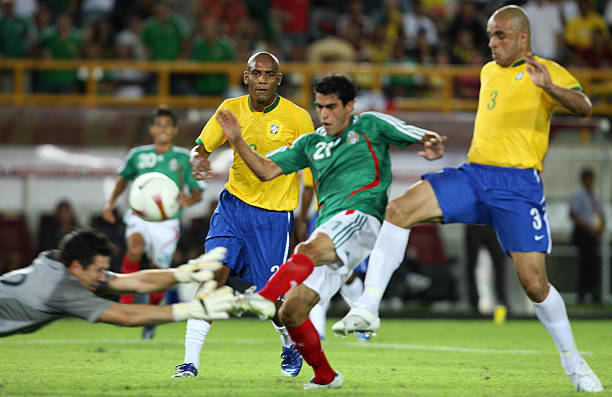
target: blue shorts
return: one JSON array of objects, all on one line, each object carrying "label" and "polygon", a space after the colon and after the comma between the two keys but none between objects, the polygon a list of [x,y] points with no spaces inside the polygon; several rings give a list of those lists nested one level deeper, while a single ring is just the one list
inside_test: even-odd
[{"label": "blue shorts", "polygon": [[426,174],[422,178],[430,182],[442,211],[444,223],[481,223],[491,225],[496,231],[503,248],[507,252],[513,251],[522,252],[545,252],[550,253],[551,247],[550,229],[545,207],[545,200],[541,179],[537,170],[500,167],[469,163],[457,168],[444,168],[441,172]]},{"label": "blue shorts", "polygon": [[249,205],[231,194],[225,189],[220,193],[219,203],[211,218],[209,231],[204,244],[206,252],[218,246],[227,247],[227,254],[223,263],[231,269],[230,275],[252,284],[261,289],[278,268],[287,260],[290,239],[293,228],[293,212],[271,211]]}]

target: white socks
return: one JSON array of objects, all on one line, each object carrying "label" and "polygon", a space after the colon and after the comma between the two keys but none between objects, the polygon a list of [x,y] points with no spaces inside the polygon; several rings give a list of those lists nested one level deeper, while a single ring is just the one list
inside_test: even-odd
[{"label": "white socks", "polygon": [[365,281],[365,286],[363,294],[359,300],[358,304],[366,307],[371,313],[378,314],[380,302],[393,273],[399,266],[404,259],[406,248],[408,241],[410,230],[399,227],[389,222],[384,221],[373,249],[370,256]]},{"label": "white socks", "polygon": [[282,347],[288,347],[292,346],[292,342],[288,332],[285,326],[279,326],[272,321],[272,323],[277,332],[279,333],[282,345]]},{"label": "white socks", "polygon": [[211,326],[207,321],[195,319],[188,319],[187,323],[185,341],[185,350],[184,363],[193,363],[196,368],[199,368],[200,362],[200,354],[205,340]]},{"label": "white socks", "polygon": [[363,282],[360,277],[355,277],[351,284],[345,284],[341,286],[340,293],[345,301],[351,308],[356,305],[364,290],[364,286]]},{"label": "white socks", "polygon": [[330,304],[330,302],[328,301],[324,303],[320,302],[314,305],[309,314],[310,319],[318,333],[321,339],[325,338],[325,332],[326,314]]},{"label": "white socks", "polygon": [[582,359],[577,350],[569,322],[564,302],[560,294],[553,286],[549,284],[550,287],[548,295],[545,300],[540,303],[532,302],[535,308],[535,312],[537,317],[547,330],[551,336],[560,353],[562,365],[568,375],[572,373],[577,366],[581,363]]}]

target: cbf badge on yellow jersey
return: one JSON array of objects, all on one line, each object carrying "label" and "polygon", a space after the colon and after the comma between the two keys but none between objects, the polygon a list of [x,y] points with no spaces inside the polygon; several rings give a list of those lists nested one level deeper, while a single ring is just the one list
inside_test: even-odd
[{"label": "cbf badge on yellow jersey", "polygon": [[279,120],[273,120],[269,122],[268,122],[266,130],[269,134],[271,139],[278,139],[278,137],[282,136],[282,134],[283,126]]}]

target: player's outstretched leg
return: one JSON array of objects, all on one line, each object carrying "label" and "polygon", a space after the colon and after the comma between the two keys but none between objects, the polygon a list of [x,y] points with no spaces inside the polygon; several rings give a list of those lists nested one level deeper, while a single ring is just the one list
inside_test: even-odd
[{"label": "player's outstretched leg", "polygon": [[563,367],[568,377],[578,391],[593,392],[599,392],[603,391],[603,386],[598,378],[581,356],[576,347],[563,299],[554,286],[549,285],[549,293],[543,301],[538,303],[534,302],[536,316],[545,327],[551,336],[560,353],[561,361]]},{"label": "player's outstretched leg", "polygon": [[393,273],[404,259],[406,246],[408,241],[410,230],[399,227],[387,221],[384,221],[371,254],[364,284],[364,291],[356,306],[352,308],[343,318],[332,326],[334,333],[345,335],[352,332],[376,332],[380,326],[380,320],[378,316],[378,309],[385,290]]}]

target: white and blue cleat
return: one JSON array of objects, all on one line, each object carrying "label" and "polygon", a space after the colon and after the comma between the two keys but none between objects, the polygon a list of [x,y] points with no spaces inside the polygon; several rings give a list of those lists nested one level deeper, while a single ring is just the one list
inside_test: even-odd
[{"label": "white and blue cleat", "polygon": [[283,376],[294,377],[298,375],[301,369],[303,360],[300,354],[294,346],[284,347],[281,355],[281,373]]},{"label": "white and blue cleat", "polygon": [[198,371],[198,370],[193,363],[185,363],[178,365],[175,367],[177,371],[174,375],[172,375],[173,378],[182,377],[197,377]]}]

